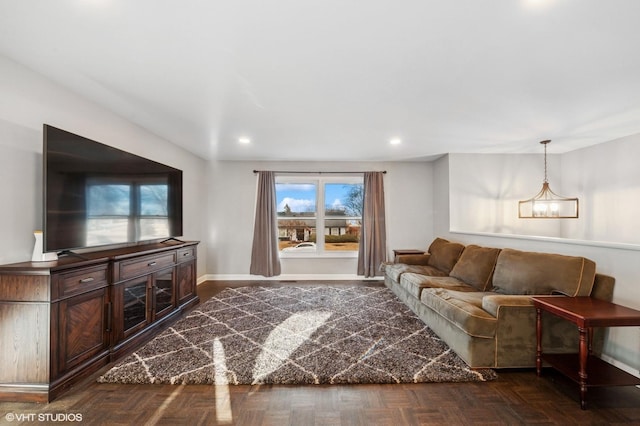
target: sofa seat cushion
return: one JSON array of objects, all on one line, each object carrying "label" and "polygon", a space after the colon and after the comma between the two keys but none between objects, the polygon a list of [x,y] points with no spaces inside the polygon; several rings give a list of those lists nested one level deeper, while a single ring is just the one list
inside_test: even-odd
[{"label": "sofa seat cushion", "polygon": [[459,259],[451,271],[450,276],[457,278],[466,283],[473,286],[480,291],[487,291],[491,286],[491,281],[498,256],[501,250],[497,248],[482,247],[475,245],[467,245],[464,249]]},{"label": "sofa seat cushion", "polygon": [[482,292],[464,292],[456,291],[440,288],[423,289],[420,301],[467,334],[474,337],[492,339],[495,337],[498,319],[482,309],[482,301],[483,297],[492,293]]},{"label": "sofa seat cushion", "polygon": [[434,267],[448,275],[458,260],[464,249],[464,244],[450,242],[447,240],[440,238],[436,238],[431,244],[428,250],[429,254],[428,265]]},{"label": "sofa seat cushion", "polygon": [[386,264],[384,270],[386,275],[398,283],[401,275],[405,273],[415,273],[424,275],[429,276],[447,276],[446,273],[432,266],[424,265],[391,264]]},{"label": "sofa seat cushion", "polygon": [[511,249],[502,249],[498,257],[492,281],[493,286],[492,290],[499,294],[524,295],[547,295],[558,293],[568,296],[586,296],[590,295],[595,278],[595,263],[583,257],[570,256],[546,253],[528,252]]},{"label": "sofa seat cushion", "polygon": [[426,288],[443,288],[465,292],[472,291],[477,291],[475,288],[455,278],[449,277],[433,277],[424,275],[417,273],[405,273],[400,278],[399,285],[417,299],[421,297],[422,290]]}]

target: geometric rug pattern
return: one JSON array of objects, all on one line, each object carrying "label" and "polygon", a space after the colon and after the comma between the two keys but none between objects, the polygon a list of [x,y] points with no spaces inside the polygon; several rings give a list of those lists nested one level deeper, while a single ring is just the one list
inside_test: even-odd
[{"label": "geometric rug pattern", "polygon": [[492,369],[471,369],[386,287],[355,286],[351,287],[313,286],[301,286],[228,288],[194,309],[187,315],[130,355],[124,358],[97,380],[102,383],[211,384],[330,384],[447,382],[484,381],[498,378]]}]

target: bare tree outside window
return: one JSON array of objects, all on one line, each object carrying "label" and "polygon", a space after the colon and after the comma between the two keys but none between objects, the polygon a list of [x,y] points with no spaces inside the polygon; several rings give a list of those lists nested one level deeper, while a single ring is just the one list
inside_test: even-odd
[{"label": "bare tree outside window", "polygon": [[364,197],[364,188],[363,184],[355,184],[353,185],[348,185],[348,190],[345,203],[346,211],[349,216],[362,216],[363,205]]}]

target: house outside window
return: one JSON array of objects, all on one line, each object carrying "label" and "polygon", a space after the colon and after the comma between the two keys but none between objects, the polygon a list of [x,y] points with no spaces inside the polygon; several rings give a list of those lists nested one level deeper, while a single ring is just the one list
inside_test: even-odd
[{"label": "house outside window", "polygon": [[322,176],[313,177],[307,176],[277,176],[276,181],[276,199],[278,215],[278,228],[279,250],[284,256],[327,256],[355,256],[358,252],[362,219],[363,180],[361,176],[332,176],[328,177]]}]

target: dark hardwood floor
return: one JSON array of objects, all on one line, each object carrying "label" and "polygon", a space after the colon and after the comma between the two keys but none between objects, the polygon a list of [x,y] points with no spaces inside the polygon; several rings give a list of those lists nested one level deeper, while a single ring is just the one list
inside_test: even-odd
[{"label": "dark hardwood floor", "polygon": [[[542,378],[537,378],[534,370],[509,371],[499,370],[499,380],[485,383],[447,383],[391,385],[301,386],[218,386],[126,385],[99,384],[94,381],[107,367],[48,404],[18,403],[0,403],[0,424],[35,424],[132,425],[154,424],[165,425],[227,424],[248,425],[458,425],[504,425],[525,424],[548,425],[591,425],[640,424],[640,388],[630,387],[595,388],[589,390],[589,410],[580,410],[577,386],[552,370],[545,370]],[[233,281],[214,281],[201,284],[197,289],[203,302],[225,288],[247,285],[306,285],[313,282]],[[331,282],[330,285],[384,285],[379,282]],[[16,420],[20,416],[28,421]],[[65,423],[61,420],[77,420]]]}]

